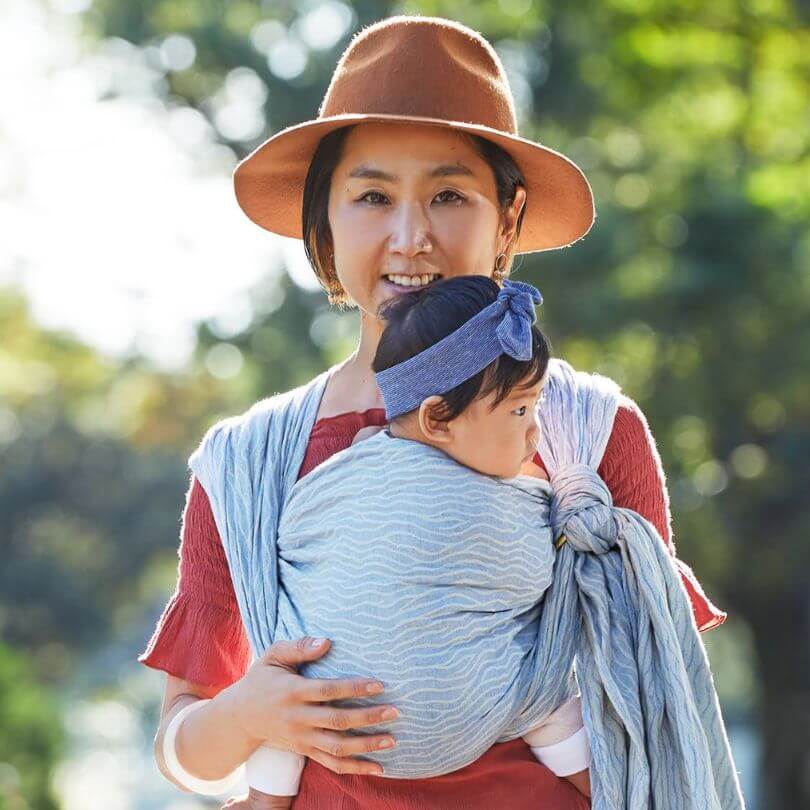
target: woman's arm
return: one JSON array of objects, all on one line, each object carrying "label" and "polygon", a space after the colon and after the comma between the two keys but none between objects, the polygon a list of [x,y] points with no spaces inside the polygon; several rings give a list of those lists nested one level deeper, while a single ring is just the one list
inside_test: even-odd
[{"label": "woman's arm", "polygon": [[167,674],[159,725],[154,743],[155,759],[162,774],[182,790],[190,792],[190,788],[177,779],[164,758],[164,738],[171,720],[185,707],[201,700],[209,700],[208,705],[196,712],[197,716],[193,731],[204,739],[211,736],[209,725],[214,721],[217,731],[214,749],[207,749],[204,757],[199,757],[195,746],[187,747],[189,731],[193,729],[190,717],[182,724],[176,738],[176,754],[186,769],[201,779],[219,779],[235,770],[250,754],[258,744],[251,740],[238,725],[232,722],[228,712],[223,710],[228,701],[222,697],[223,690],[204,686]]},{"label": "woman's arm", "polygon": [[716,607],[708,597],[689,566],[677,557],[675,545],[672,538],[670,504],[665,475],[656,443],[644,414],[636,403],[627,396],[623,396],[616,414],[613,429],[598,471],[611,493],[615,505],[638,512],[655,526],[673,557],[690,600],[694,619],[699,631],[705,631],[718,626],[727,618],[727,614]]},{"label": "woman's arm", "polygon": [[184,718],[178,730],[175,748],[179,763],[190,775],[203,780],[218,779],[234,771],[263,740],[275,747],[305,753],[337,773],[378,773],[377,765],[353,757],[374,749],[387,735],[356,737],[334,732],[381,722],[380,714],[387,706],[363,710],[339,710],[317,703],[364,694],[369,678],[340,681],[308,679],[298,676],[294,668],[303,661],[314,660],[329,651],[328,641],[317,648],[306,648],[306,641],[275,645],[249,669],[249,650],[224,553],[206,493],[193,475],[183,518],[178,584],[140,661],[146,665],[167,672],[161,719],[155,741],[155,756],[161,772],[180,788],[177,778],[169,772],[163,754],[166,731],[173,718],[188,705],[204,700],[209,701]]},{"label": "woman's arm", "polygon": [[216,692],[171,677],[167,685],[155,748],[160,769],[175,783],[182,785],[163,756],[165,733],[173,717],[187,706],[200,700],[206,700],[206,704],[187,715],[177,731],[175,752],[181,768],[196,780],[220,780],[231,775],[262,742],[274,748],[296,751],[319,761],[336,772],[380,775],[383,769],[376,763],[350,757],[382,748],[391,735],[344,736],[335,732],[386,722],[383,713],[392,707],[384,705],[349,709],[313,705],[321,702],[379,694],[380,689],[368,690],[375,682],[369,679],[309,679],[298,675],[294,669],[301,664],[319,658],[329,650],[329,644],[305,638],[292,642],[277,642],[255,663],[241,681]]}]

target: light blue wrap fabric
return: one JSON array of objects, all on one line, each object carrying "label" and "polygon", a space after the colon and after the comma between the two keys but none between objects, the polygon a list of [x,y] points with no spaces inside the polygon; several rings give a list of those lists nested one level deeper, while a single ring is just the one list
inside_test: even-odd
[{"label": "light blue wrap fabric", "polygon": [[[397,749],[371,754],[393,778],[428,777],[455,770],[477,759],[495,742],[519,737],[558,707],[579,684],[592,753],[592,807],[728,810],[744,806],[707,660],[679,574],[656,529],[634,511],[616,508],[596,471],[610,437],[620,389],[606,378],[578,373],[563,361],[553,361],[541,413],[541,451],[552,481],[521,477],[505,480],[477,474],[432,447],[380,433],[331,457],[300,481],[296,480],[330,370],[299,389],[258,402],[244,414],[215,423],[188,461],[207,493],[225,550],[242,616],[255,658],[278,639],[312,635],[332,638],[330,653],[300,670],[310,677],[378,676],[386,685],[385,700],[398,706],[403,715],[390,726],[365,728],[362,734],[388,729],[398,737]],[[564,533],[569,540],[555,553],[552,541]],[[371,698],[342,702],[358,706],[381,701]]]}]

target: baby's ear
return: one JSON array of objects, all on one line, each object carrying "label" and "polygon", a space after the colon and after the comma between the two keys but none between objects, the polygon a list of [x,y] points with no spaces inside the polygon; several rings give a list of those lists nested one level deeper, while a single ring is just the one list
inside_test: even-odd
[{"label": "baby's ear", "polygon": [[352,445],[353,445],[371,437],[384,429],[382,426],[368,426],[359,430],[352,441]]},{"label": "baby's ear", "polygon": [[440,443],[445,443],[451,440],[450,422],[439,418],[444,410],[444,398],[438,395],[432,395],[421,402],[418,414],[419,427],[425,437]]}]

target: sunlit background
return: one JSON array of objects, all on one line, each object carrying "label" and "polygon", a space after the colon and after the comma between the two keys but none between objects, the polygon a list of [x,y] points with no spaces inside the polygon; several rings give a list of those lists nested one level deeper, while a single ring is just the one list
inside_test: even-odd
[{"label": "sunlit background", "polygon": [[335,63],[355,30],[392,13],[413,12],[454,17],[484,33],[502,56],[516,97],[521,133],[569,154],[587,172],[597,199],[598,221],[588,238],[567,251],[524,256],[514,274],[539,285],[546,299],[542,315],[557,352],[580,368],[610,374],[637,400],[649,418],[667,471],[677,549],[730,619],[704,636],[750,809],[810,807],[810,52],[807,3],[784,0],[497,0],[394,3],[297,0],[3,0],[0,4],[0,654],[0,810],[187,810],[220,804],[179,792],[159,775],[151,751],[165,675],[136,663],[175,584],[180,519],[187,482],[186,458],[209,425],[269,394],[304,382],[352,349],[355,315],[329,310],[298,243],[253,226],[235,205],[230,176],[237,161],[273,131],[315,116]]}]

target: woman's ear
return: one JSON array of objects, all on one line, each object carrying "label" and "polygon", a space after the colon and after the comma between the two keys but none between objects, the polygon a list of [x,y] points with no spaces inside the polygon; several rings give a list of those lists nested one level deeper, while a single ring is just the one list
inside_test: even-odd
[{"label": "woman's ear", "polygon": [[450,443],[452,436],[452,423],[438,418],[443,408],[443,397],[435,395],[427,398],[421,403],[418,413],[418,422],[422,434],[433,442],[441,444]]},{"label": "woman's ear", "polygon": [[502,242],[502,246],[498,248],[498,253],[506,252],[509,247],[515,240],[518,220],[526,202],[527,195],[524,186],[518,185],[515,191],[515,197],[511,204],[504,210],[502,220],[502,227],[499,236],[499,242]]}]

